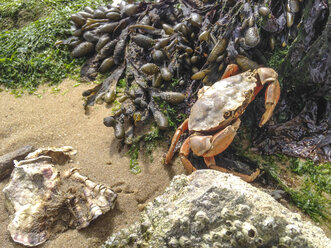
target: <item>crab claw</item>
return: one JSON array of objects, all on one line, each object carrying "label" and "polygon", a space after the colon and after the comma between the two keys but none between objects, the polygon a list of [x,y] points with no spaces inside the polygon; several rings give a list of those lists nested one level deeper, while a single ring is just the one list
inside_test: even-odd
[{"label": "crab claw", "polygon": [[264,125],[270,118],[278,102],[280,95],[280,88],[279,81],[276,79],[274,79],[267,87],[267,88],[265,92],[265,107],[266,109],[260,121],[259,126],[260,127]]}]

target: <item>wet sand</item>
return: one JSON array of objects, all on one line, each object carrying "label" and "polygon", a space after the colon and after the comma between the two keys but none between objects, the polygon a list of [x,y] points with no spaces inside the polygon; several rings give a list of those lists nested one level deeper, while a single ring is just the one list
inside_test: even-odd
[{"label": "wet sand", "polygon": [[[56,247],[97,247],[104,242],[109,235],[133,223],[138,220],[143,205],[156,196],[162,194],[174,175],[185,173],[184,169],[177,158],[174,162],[173,166],[167,167],[162,164],[163,156],[167,149],[167,144],[162,144],[153,152],[154,161],[150,162],[148,158],[140,155],[139,162],[142,172],[136,176],[129,171],[129,158],[126,147],[119,153],[119,142],[114,138],[113,129],[103,126],[103,118],[111,114],[111,110],[103,105],[96,105],[90,109],[89,115],[85,115],[81,93],[85,90],[94,87],[86,84],[74,87],[75,82],[71,80],[66,80],[57,87],[61,90],[54,93],[50,87],[41,87],[38,91],[43,98],[32,95],[27,95],[17,98],[7,92],[0,92],[0,155],[13,151],[25,145],[31,145],[37,148],[41,147],[70,145],[79,152],[73,158],[74,164],[64,165],[64,169],[74,165],[79,168],[81,174],[87,176],[93,181],[111,186],[118,194],[117,203],[115,209],[93,221],[88,228],[80,230],[69,230],[56,236],[40,246],[45,248]],[[10,221],[9,215],[4,206],[4,194],[0,192],[0,243],[2,248],[17,247],[24,247],[13,242],[6,228]],[[9,178],[0,183],[1,192],[8,182]]]}]

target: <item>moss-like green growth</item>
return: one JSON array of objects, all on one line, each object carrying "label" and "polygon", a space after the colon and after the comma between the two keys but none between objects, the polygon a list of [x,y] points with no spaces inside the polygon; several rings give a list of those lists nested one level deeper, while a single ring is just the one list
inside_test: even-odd
[{"label": "moss-like green growth", "polygon": [[181,113],[177,110],[170,104],[164,100],[163,100],[159,98],[154,98],[160,107],[163,114],[165,114],[168,120],[169,125],[173,130],[177,129],[178,125],[180,125],[188,116],[185,114]]},{"label": "moss-like green growth", "polygon": [[150,162],[153,162],[153,157],[152,153],[155,149],[157,146],[158,142],[162,139],[162,135],[160,129],[156,126],[153,125],[151,128],[150,132],[147,133],[144,137],[144,141],[143,148],[144,146],[144,151],[148,156],[150,160]]},{"label": "moss-like green growth", "polygon": [[[41,84],[45,83],[56,84],[60,82],[66,77],[78,74],[84,59],[72,59],[68,48],[60,48],[55,46],[56,41],[67,38],[69,34],[70,21],[70,16],[86,6],[96,7],[108,1],[98,0],[81,0],[71,1],[63,0],[41,1],[33,0],[28,2],[23,0],[13,1],[6,0],[3,4],[0,4],[0,15],[2,20],[4,12],[10,16],[19,11],[41,8],[46,11],[39,11],[45,16],[26,25],[19,29],[13,29],[0,32],[0,85],[17,90],[13,92],[19,94],[24,90],[32,92]],[[0,25],[0,29],[5,29],[6,27]]]},{"label": "moss-like green growth", "polygon": [[283,155],[262,156],[246,151],[242,154],[247,157],[264,168],[265,172],[278,182],[282,189],[290,195],[293,203],[304,212],[308,214],[312,219],[318,222],[321,221],[329,221],[331,218],[330,206],[331,206],[331,163],[315,164],[309,160],[304,160]]},{"label": "moss-like green growth", "polygon": [[128,153],[130,157],[130,171],[134,174],[138,174],[142,171],[141,170],[139,166],[138,160],[139,150],[139,143],[133,143],[130,148]]}]

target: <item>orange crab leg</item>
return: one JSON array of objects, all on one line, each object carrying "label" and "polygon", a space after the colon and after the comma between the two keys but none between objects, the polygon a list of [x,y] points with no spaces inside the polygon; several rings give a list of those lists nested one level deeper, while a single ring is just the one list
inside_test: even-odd
[{"label": "orange crab leg", "polygon": [[228,169],[216,165],[215,158],[213,157],[204,157],[204,160],[208,168],[220,171],[226,173],[232,174],[239,177],[243,180],[247,182],[253,182],[257,177],[260,173],[260,169],[258,167],[257,170],[255,172],[250,175],[243,174],[238,172],[228,170]]},{"label": "orange crab leg", "polygon": [[238,74],[239,70],[239,69],[238,65],[234,64],[229,64],[226,68],[221,78],[221,80],[232,76]]},{"label": "orange crab leg", "polygon": [[241,123],[240,119],[237,119],[233,124],[228,126],[214,135],[211,141],[212,147],[209,151],[202,155],[205,157],[211,157],[221,153],[228,148],[228,147],[232,142]]},{"label": "orange crab leg", "polygon": [[184,167],[188,173],[191,173],[196,170],[196,169],[188,159],[189,158],[187,158],[190,152],[190,146],[189,141],[190,143],[190,137],[188,137],[184,142],[181,147],[180,152],[180,156],[182,163]]},{"label": "orange crab leg", "polygon": [[280,86],[278,81],[276,78],[276,80],[269,84],[265,92],[265,107],[266,109],[260,121],[259,126],[260,127],[264,125],[271,117],[274,110],[278,102],[280,95]]},{"label": "orange crab leg", "polygon": [[186,119],[177,129],[172,139],[170,147],[166,155],[165,162],[165,164],[169,164],[174,154],[174,152],[176,145],[178,142],[180,137],[188,128],[188,119]]}]

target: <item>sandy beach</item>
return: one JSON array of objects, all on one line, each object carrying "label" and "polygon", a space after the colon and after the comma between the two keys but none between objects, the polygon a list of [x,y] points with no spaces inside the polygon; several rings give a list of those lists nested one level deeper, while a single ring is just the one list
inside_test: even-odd
[{"label": "sandy beach", "polygon": [[[81,230],[69,230],[56,236],[39,247],[97,247],[104,242],[109,235],[133,223],[139,219],[140,212],[146,202],[161,194],[174,176],[185,172],[177,157],[172,166],[166,166],[162,165],[163,155],[167,149],[167,144],[160,145],[153,153],[154,161],[150,162],[147,157],[140,156],[139,161],[142,172],[136,176],[129,171],[129,158],[126,147],[119,152],[119,141],[114,138],[113,129],[103,126],[103,118],[111,114],[111,110],[103,105],[97,105],[91,108],[89,114],[85,115],[81,93],[85,90],[94,87],[85,83],[74,88],[76,82],[72,80],[65,80],[55,90],[50,87],[44,86],[37,90],[41,97],[26,94],[18,98],[6,91],[0,92],[0,115],[1,119],[0,132],[0,155],[13,151],[25,145],[31,145],[37,148],[51,146],[60,146],[69,145],[78,151],[71,164],[64,165],[63,170],[72,166],[78,167],[82,175],[88,176],[91,180],[108,185],[118,193],[116,208],[92,222],[89,227]],[[0,243],[2,248],[17,247],[24,247],[13,242],[6,228],[10,221],[9,215],[4,206],[4,194],[0,193]],[[8,182],[9,177],[0,183],[1,191]]]}]

